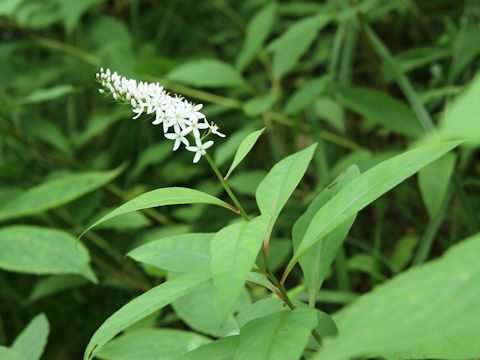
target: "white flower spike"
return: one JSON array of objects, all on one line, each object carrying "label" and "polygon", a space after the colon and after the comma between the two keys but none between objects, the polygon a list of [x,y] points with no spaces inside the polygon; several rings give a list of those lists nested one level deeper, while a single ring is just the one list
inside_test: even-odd
[{"label": "white flower spike", "polygon": [[[188,151],[196,152],[193,161],[196,164],[205,153],[206,149],[214,145],[212,140],[202,143],[201,139],[211,134],[221,137],[226,136],[218,131],[218,126],[212,122],[209,124],[204,114],[200,111],[204,105],[190,103],[179,95],[170,96],[159,83],[138,82],[120,75],[116,72],[101,68],[100,72],[95,75],[102,88],[98,90],[102,94],[110,94],[115,101],[130,105],[134,114],[133,119],[138,119],[143,113],[154,115],[153,125],[163,124],[164,136],[168,139],[174,141],[173,151],[176,151],[182,143]],[[191,136],[194,140],[196,146],[190,146],[186,136]],[[168,131],[173,127],[173,132]]]}]

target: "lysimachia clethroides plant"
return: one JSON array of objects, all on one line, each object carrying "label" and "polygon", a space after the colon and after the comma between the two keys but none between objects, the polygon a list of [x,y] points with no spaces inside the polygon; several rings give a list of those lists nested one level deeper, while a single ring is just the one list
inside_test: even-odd
[{"label": "lysimachia clethroides plant", "polygon": [[[380,287],[370,300],[360,301],[339,317],[322,312],[317,303],[319,291],[342,244],[355,220],[358,212],[403,181],[459,145],[459,141],[439,142],[418,146],[377,164],[363,173],[354,165],[349,167],[329,185],[320,190],[293,226],[291,239],[293,254],[286,268],[277,273],[269,265],[269,248],[274,239],[275,224],[287,202],[307,171],[317,147],[315,143],[277,162],[254,191],[258,208],[245,208],[228,184],[230,175],[254,147],[264,129],[257,130],[243,139],[226,174],[222,175],[209,154],[214,142],[212,136],[224,137],[216,125],[201,114],[202,105],[196,105],[177,95],[170,94],[158,83],[138,82],[102,68],[97,76],[101,92],[132,108],[134,118],[150,115],[153,125],[158,125],[167,140],[173,141],[173,151],[182,145],[194,154],[193,162],[201,166],[208,163],[226,193],[225,200],[194,189],[179,187],[162,188],[145,193],[123,204],[90,226],[86,231],[112,218],[126,213],[159,206],[199,203],[222,207],[227,211],[233,211],[239,218],[214,233],[194,233],[171,236],[148,243],[133,250],[127,255],[138,261],[168,272],[167,280],[129,302],[107,319],[93,335],[85,352],[85,359],[96,357],[109,359],[110,352],[135,342],[128,342],[130,332],[116,337],[131,325],[171,304],[182,319],[182,307],[177,305],[181,299],[209,319],[210,328],[191,323],[190,327],[201,333],[195,343],[190,344],[190,351],[173,358],[178,359],[227,359],[244,360],[267,359],[345,359],[356,356],[384,356],[401,353],[402,339],[388,348],[370,346],[367,332],[356,321],[357,307],[388,291],[388,284]],[[252,303],[246,290],[247,282],[264,288],[271,296]],[[303,274],[303,285],[288,288],[288,276],[298,263]],[[350,333],[366,337],[361,348],[341,337]],[[197,296],[200,290],[213,289],[208,298]],[[408,314],[398,313],[398,320],[408,318]],[[419,287],[416,296],[421,298],[423,289]],[[385,331],[388,344],[389,323]],[[413,269],[407,276],[416,276]]]}]

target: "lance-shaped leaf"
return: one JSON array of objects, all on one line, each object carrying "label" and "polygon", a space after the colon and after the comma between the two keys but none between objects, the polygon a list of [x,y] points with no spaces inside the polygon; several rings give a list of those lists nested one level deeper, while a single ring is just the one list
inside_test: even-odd
[{"label": "lance-shaped leaf", "polygon": [[[310,306],[314,306],[318,292],[342,243],[355,220],[356,214],[352,214],[345,222],[341,224],[321,241],[314,245],[304,254],[300,260],[300,265],[302,269],[309,295],[309,302]],[[297,221],[294,225],[292,232],[292,239],[295,252],[307,230],[314,216],[321,208],[326,203],[348,184],[356,179],[360,174],[358,167],[354,165],[347,169],[320,193],[312,202],[306,211]]]},{"label": "lance-shaped leaf", "polygon": [[434,219],[440,209],[445,196],[446,196],[451,177],[455,167],[456,157],[454,153],[449,153],[428,165],[419,172],[418,177],[418,182],[424,204],[431,219]]},{"label": "lance-shaped leaf", "polygon": [[131,251],[127,255],[139,262],[145,263],[167,271],[180,273],[191,272],[201,269],[208,269],[210,265],[210,242],[215,233],[191,233],[185,234],[175,235],[150,242]]},{"label": "lance-shaped leaf", "polygon": [[101,359],[130,360],[137,359],[141,360],[154,359],[174,359],[190,351],[210,342],[210,339],[192,332],[170,329],[143,329],[129,332],[115,339],[103,347],[95,356]]},{"label": "lance-shaped leaf", "polygon": [[307,169],[312,158],[317,145],[313,144],[307,148],[291,155],[282,160],[274,166],[259,185],[256,191],[256,200],[261,213],[270,216],[270,227],[267,236],[271,231],[276,220],[280,212],[299,183]]},{"label": "lance-shaped leaf", "polygon": [[317,317],[316,310],[309,308],[298,308],[291,311],[282,311],[260,318],[253,320],[245,325],[241,330],[239,340],[239,345],[233,360],[274,360],[278,359],[287,360],[296,360],[300,358],[310,336],[310,332],[317,324]]},{"label": "lance-shaped leaf", "polygon": [[355,87],[343,87],[336,89],[335,94],[338,101],[351,110],[360,114],[365,118],[374,123],[379,124],[398,133],[400,133],[413,138],[417,138],[423,134],[423,130],[418,119],[413,111],[407,105],[383,92],[367,88]]},{"label": "lance-shaped leaf", "polygon": [[111,339],[129,326],[160,309],[193,290],[210,279],[210,273],[207,271],[197,271],[197,272],[186,274],[161,284],[129,302],[117,311],[104,322],[97,330],[92,337],[87,347],[84,355],[84,359],[90,359]]},{"label": "lance-shaped leaf", "polygon": [[[186,295],[170,304],[178,317],[193,330],[215,337],[222,337],[238,333],[239,329],[236,319],[232,314],[225,319],[221,315],[222,313],[218,293],[213,281],[208,281]],[[250,305],[250,296],[244,287],[232,309],[232,313],[241,311],[246,307]],[[168,279],[173,277],[177,274],[169,273]],[[202,304],[201,308],[198,304]]]},{"label": "lance-shaped leaf", "polygon": [[224,179],[228,179],[233,171],[248,154],[251,150],[263,132],[264,132],[265,128],[254,132],[250,134],[241,142],[230,167]]},{"label": "lance-shaped leaf", "polygon": [[13,351],[20,355],[19,359],[26,360],[39,360],[44,350],[47,340],[49,332],[49,324],[45,314],[40,314],[33,319],[15,340],[12,346]]},{"label": "lance-shaped leaf", "polygon": [[339,193],[325,204],[314,216],[294,256],[288,265],[283,277],[283,281],[293,267],[304,253],[346,220],[403,181],[460,144],[461,142],[455,141],[418,147],[380,163],[368,170],[342,189]]},{"label": "lance-shaped leaf", "polygon": [[209,359],[220,360],[232,360],[238,345],[238,336],[229,336],[217,340],[208,344],[202,346],[175,359],[176,360],[205,360]]},{"label": "lance-shaped leaf", "polygon": [[298,21],[292,25],[279,37],[269,44],[268,48],[273,54],[273,60],[272,69],[274,77],[279,79],[295,67],[301,57],[310,47],[316,38],[319,31],[329,23],[333,18],[332,14],[322,13]]},{"label": "lance-shaped leaf", "polygon": [[167,74],[167,79],[173,81],[198,87],[245,87],[246,85],[245,81],[237,70],[229,64],[215,59],[198,59],[186,63],[179,66]]},{"label": "lance-shaped leaf", "polygon": [[480,263],[477,258],[480,251],[480,233],[463,241],[449,250],[443,258],[409,270],[376,288],[340,312],[335,318],[340,334],[334,338],[326,339],[324,349],[313,359],[318,360],[340,360],[356,358],[424,359],[476,359],[480,353],[480,343],[477,338],[480,333],[480,308],[477,303],[480,296]]},{"label": "lance-shaped leaf", "polygon": [[216,205],[235,211],[230,205],[219,199],[213,196],[197,190],[179,187],[170,187],[155,190],[145,193],[127,202],[106,215],[87,228],[82,235],[89,231],[89,230],[102,223],[117,216],[127,213],[148,208],[171,205],[188,204],[194,204],[199,203]]},{"label": "lance-shaped leaf", "polygon": [[100,187],[109,182],[119,174],[122,170],[121,168],[107,172],[92,172],[77,174],[69,174],[57,179],[47,181],[26,191],[15,197],[0,207],[0,221],[4,220],[13,219],[25,216],[37,214],[53,208],[58,207],[76,199],[87,193],[92,191]]},{"label": "lance-shaped leaf", "polygon": [[254,264],[269,225],[269,216],[260,216],[250,221],[244,221],[230,225],[224,228],[217,233],[212,240],[210,245],[211,271],[213,280],[218,292],[222,315],[224,320],[232,309],[241,293],[250,271]]},{"label": "lance-shaped leaf", "polygon": [[0,229],[0,268],[11,271],[35,274],[79,274],[93,281],[96,281],[95,275],[89,266],[89,255],[87,249],[70,234],[59,230],[27,225],[16,225]]},{"label": "lance-shaped leaf", "polygon": [[240,71],[247,67],[261,48],[272,29],[275,17],[277,6],[274,1],[267,5],[252,18],[247,25],[245,39],[242,48],[239,53],[236,60],[236,68]]}]

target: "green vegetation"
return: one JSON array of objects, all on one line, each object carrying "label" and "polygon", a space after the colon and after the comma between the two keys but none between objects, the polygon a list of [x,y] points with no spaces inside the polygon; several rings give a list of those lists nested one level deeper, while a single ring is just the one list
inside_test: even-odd
[{"label": "green vegetation", "polygon": [[69,359],[281,360],[413,359],[476,359],[480,357],[480,205],[478,148],[480,144],[480,3],[476,0],[325,0],[321,1],[135,0],[2,0],[0,6],[0,360]]}]

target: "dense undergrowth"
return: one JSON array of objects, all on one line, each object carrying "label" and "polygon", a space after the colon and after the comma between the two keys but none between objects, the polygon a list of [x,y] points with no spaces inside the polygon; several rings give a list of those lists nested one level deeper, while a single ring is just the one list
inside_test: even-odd
[{"label": "dense undergrowth", "polygon": [[[181,234],[214,233],[235,221],[238,216],[222,207],[200,204],[149,208],[109,219],[78,238],[94,221],[139,195],[158,188],[189,187],[231,202],[205,158],[193,165],[192,154],[182,148],[172,153],[172,144],[146,114],[134,121],[129,104],[121,106],[99,92],[95,74],[101,66],[141,81],[158,82],[167,90],[204,105],[201,111],[225,133],[208,151],[214,163],[225,176],[240,143],[255,131],[266,128],[252,149],[227,180],[248,215],[254,216],[270,205],[261,195],[291,180],[294,191],[274,224],[268,248],[268,276],[260,280],[252,272],[227,321],[218,314],[225,302],[211,282],[127,328],[127,346],[174,348],[172,354],[239,331],[249,321],[281,309],[284,289],[297,307],[289,328],[309,314],[300,302],[321,309],[320,324],[306,322],[306,337],[297,329],[293,338],[300,344],[316,326],[324,345],[324,353],[311,338],[303,357],[338,360],[352,356],[402,358],[472,358],[480,355],[478,336],[480,320],[477,261],[480,202],[478,148],[480,144],[480,78],[475,78],[480,59],[480,5],[479,1],[435,0],[228,1],[28,0],[2,0],[0,10],[0,344],[8,347],[38,313],[46,314],[36,319],[32,347],[41,348],[50,327],[44,359],[80,359],[97,328],[114,312],[139,295],[166,281],[175,281],[175,269],[192,265],[182,251],[204,252],[210,238],[203,236],[195,245]],[[370,179],[379,196],[389,190],[386,182],[408,179],[383,196],[352,209],[352,224],[341,223],[339,249],[332,264],[294,266],[292,238],[297,248],[308,224],[293,226],[314,199],[318,208],[368,169],[378,169]],[[134,248],[171,236],[172,248],[159,267],[149,257],[154,247],[125,256]],[[406,164],[405,150],[447,144],[454,139],[464,143],[441,157],[458,143],[431,153],[411,153]],[[107,344],[97,355],[108,360],[136,357]],[[293,153],[294,167],[267,181],[271,168]],[[378,297],[361,297],[385,282]],[[330,316],[351,305],[334,317],[341,334],[329,341],[336,331]],[[264,275],[265,259],[259,256],[257,276]],[[238,350],[235,359],[253,359],[252,355]],[[392,338],[413,343],[409,349],[402,348]],[[441,261],[423,266],[455,246]],[[422,307],[407,300],[416,295],[421,296]],[[321,220],[323,225],[335,209],[333,204]],[[385,329],[397,321],[398,327],[391,336]],[[283,277],[285,287],[274,284]],[[155,328],[189,331],[180,333]],[[285,352],[285,359],[298,356]],[[398,310],[398,318],[387,318]],[[458,341],[450,346],[445,339]]]}]

